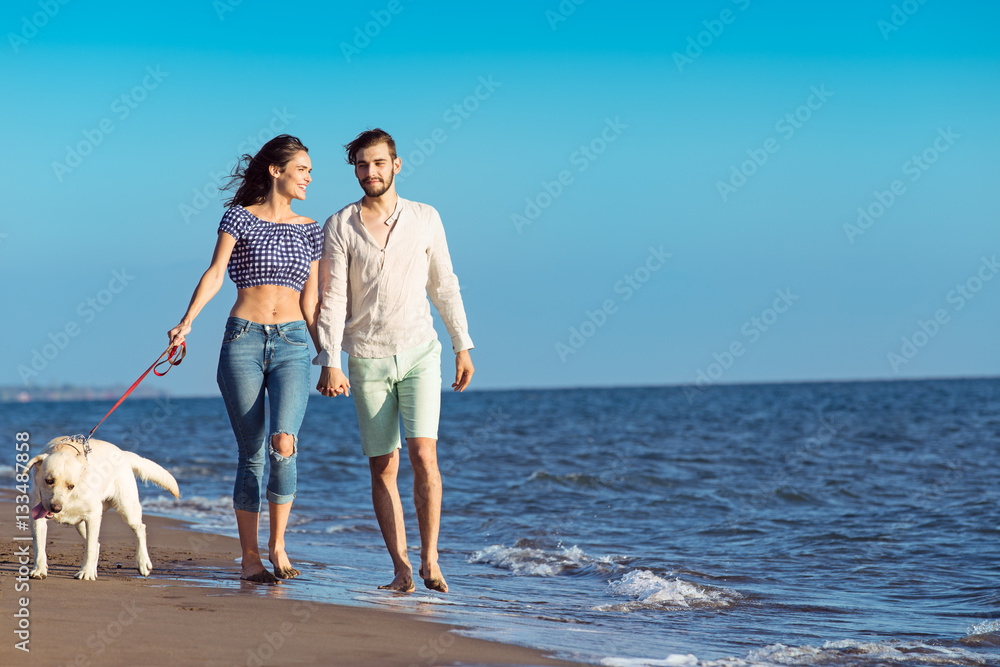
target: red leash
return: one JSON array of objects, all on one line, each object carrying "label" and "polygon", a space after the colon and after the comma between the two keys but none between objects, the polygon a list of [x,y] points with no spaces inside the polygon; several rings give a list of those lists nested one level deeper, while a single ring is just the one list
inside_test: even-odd
[{"label": "red leash", "polygon": [[[172,367],[180,364],[186,354],[186,343],[182,342],[179,346],[170,347],[161,354],[158,358],[132,385],[122,396],[114,406],[90,432],[84,439],[85,452],[89,454],[90,448],[88,443],[92,435],[103,422],[123,402],[152,370],[156,376],[164,376]],[[167,368],[161,373],[156,368],[163,364],[168,364]],[[164,359],[164,355],[168,356]]]}]

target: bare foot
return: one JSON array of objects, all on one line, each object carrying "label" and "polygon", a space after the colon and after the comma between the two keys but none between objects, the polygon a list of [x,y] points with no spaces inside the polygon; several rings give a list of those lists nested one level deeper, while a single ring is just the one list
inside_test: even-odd
[{"label": "bare foot", "polygon": [[254,565],[249,565],[242,568],[240,579],[252,583],[272,585],[278,583],[278,579],[264,568],[262,564],[259,562]]},{"label": "bare foot", "polygon": [[390,584],[378,586],[378,589],[406,593],[410,593],[415,591],[415,585],[412,579],[412,573],[403,573],[396,576]]},{"label": "bare foot", "polygon": [[300,571],[291,566],[291,564],[286,554],[283,550],[274,550],[269,555],[269,560],[273,567],[275,577],[279,579],[288,579],[296,577],[300,575]]},{"label": "bare foot", "polygon": [[435,563],[429,567],[423,564],[419,571],[420,576],[422,577],[426,588],[444,593],[448,592],[448,586],[438,566]]}]

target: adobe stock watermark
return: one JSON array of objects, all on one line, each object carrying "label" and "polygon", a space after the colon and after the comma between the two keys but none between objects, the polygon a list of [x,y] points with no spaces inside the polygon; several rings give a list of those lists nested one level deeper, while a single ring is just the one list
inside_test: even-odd
[{"label": "adobe stock watermark", "polygon": [[[240,162],[239,157],[231,160],[219,171],[209,171],[207,181],[202,185],[193,189],[191,202],[181,202],[178,207],[180,216],[186,225],[192,218],[210,206],[221,195],[221,189],[227,184],[234,169]],[[273,108],[271,120],[256,132],[249,135],[237,146],[234,152],[238,155],[255,154],[263,144],[284,130],[295,116],[287,111],[287,106],[281,109]]]},{"label": "adobe stock watermark", "polygon": [[[683,73],[686,66],[693,64],[696,59],[700,58],[706,49],[712,46],[723,33],[727,26],[735,22],[738,14],[729,8],[725,8],[720,13],[718,17],[701,21],[705,29],[687,38],[687,45],[683,53],[676,51],[672,54],[673,60],[679,72]],[[750,0],[731,0],[741,12],[746,10],[750,5]]]},{"label": "adobe stock watermark", "polygon": [[118,639],[122,637],[131,626],[140,620],[140,614],[146,610],[137,605],[136,600],[128,600],[121,603],[121,610],[111,618],[105,626],[91,634],[85,641],[88,650],[80,650],[69,664],[78,665],[90,665],[92,659],[103,655]]},{"label": "adobe stock watermark", "polygon": [[[517,232],[522,233],[523,228],[532,224],[564,193],[565,189],[575,182],[574,172],[569,169],[562,169],[551,181],[542,180],[540,184],[541,188],[535,195],[524,198],[525,206],[521,213],[511,213],[511,220]],[[576,173],[583,173],[608,149],[609,145],[615,142],[629,126],[621,121],[617,115],[614,120],[607,118],[601,131],[588,142],[579,146],[569,157],[570,164],[576,168]]]},{"label": "adobe stock watermark", "polygon": [[627,473],[632,466],[633,449],[629,444],[625,443],[623,445],[615,445],[610,464],[598,475],[601,482],[606,483],[611,483],[625,478]]},{"label": "adobe stock watermark", "polygon": [[425,665],[434,665],[441,664],[444,657],[454,644],[455,640],[455,636],[451,630],[444,630],[435,637],[431,637],[424,642],[418,650],[417,654],[422,661],[418,663],[412,661],[408,667],[422,667]]},{"label": "adobe stock watermark", "polygon": [[109,106],[113,117],[106,117],[99,121],[95,128],[82,130],[83,139],[72,145],[66,145],[66,154],[63,162],[53,161],[52,168],[55,176],[60,183],[64,180],[65,176],[73,171],[116,129],[115,118],[119,121],[125,121],[141,103],[146,100],[151,92],[159,87],[170,74],[161,70],[159,65],[146,67],[146,73],[139,83],[126,92],[114,98]]},{"label": "adobe stock watermark", "polygon": [[[770,158],[781,149],[781,144],[778,139],[772,136],[765,140],[760,148],[747,148],[748,159],[737,165],[732,165],[729,179],[717,181],[716,188],[723,202],[727,202],[729,198],[747,183]],[[810,86],[810,94],[803,104],[779,118],[774,125],[775,131],[779,133],[784,141],[788,141],[812,118],[814,113],[822,108],[834,94],[826,89],[825,84]]]},{"label": "adobe stock watermark", "polygon": [[[82,333],[82,325],[74,318],[54,332],[49,332],[47,336],[49,342],[42,345],[41,349],[33,348],[30,365],[18,364],[17,371],[22,382],[27,384],[29,380],[38,376],[69,344],[70,340]],[[76,313],[82,319],[83,325],[89,324],[110,305],[118,294],[122,293],[135,277],[122,267],[121,271],[111,270],[112,277],[105,288],[77,304]]]},{"label": "adobe stock watermark", "polygon": [[266,665],[283,664],[283,661],[274,659],[275,655],[288,644],[299,628],[310,620],[318,606],[315,602],[299,601],[294,604],[291,609],[291,614],[298,622],[294,625],[287,620],[273,623],[270,630],[262,634],[262,639],[258,645],[247,649],[244,664],[248,667],[262,667]]},{"label": "adobe stock watermark", "polygon": [[740,505],[738,512],[725,524],[730,527],[737,526],[770,504],[780,489],[792,483],[794,474],[801,471],[807,462],[812,464],[824,454],[824,450],[837,433],[837,427],[820,415],[820,426],[814,435],[806,439],[802,446],[785,455],[784,462],[787,467],[776,471],[769,479],[759,481],[756,492]]},{"label": "adobe stock watermark", "polygon": [[[598,309],[585,311],[584,318],[579,325],[569,327],[567,342],[559,341],[555,342],[555,351],[564,365],[568,358],[580,350],[607,322],[610,317],[618,312],[620,307],[617,298],[606,298]],[[672,257],[672,253],[665,252],[662,244],[658,247],[650,246],[646,259],[631,271],[627,273],[613,285],[613,291],[621,296],[621,302],[627,302],[666,264],[666,260]]]},{"label": "adobe stock watermark", "polygon": [[216,13],[219,20],[224,22],[226,14],[233,12],[237,6],[241,5],[243,0],[213,0],[212,6]]},{"label": "adobe stock watermark", "polygon": [[[458,130],[494,93],[503,84],[494,80],[493,74],[477,77],[477,84],[471,93],[448,107],[442,113],[442,119],[451,131]],[[445,127],[436,127],[426,139],[418,139],[414,141],[415,148],[403,156],[402,166],[398,177],[402,180],[413,174],[416,169],[424,164],[440,145],[446,142],[449,136]],[[402,156],[403,151],[398,149],[398,154]]]},{"label": "adobe stock watermark", "polygon": [[175,406],[171,405],[170,397],[157,398],[155,402],[156,406],[152,411],[151,415],[140,422],[132,425],[119,440],[121,446],[134,450],[139,443],[148,441],[149,437],[159,429],[174,412]]},{"label": "adobe stock watermark", "polygon": [[354,40],[350,43],[340,41],[339,48],[347,63],[351,63],[353,57],[360,55],[362,51],[371,45],[372,41],[379,37],[384,29],[390,25],[395,17],[403,11],[404,7],[402,0],[390,0],[383,9],[371,10],[372,20],[367,22],[362,26],[356,25],[354,31]]},{"label": "adobe stock watermark", "polygon": [[1000,265],[995,254],[990,257],[983,256],[977,270],[963,282],[957,284],[945,296],[946,302],[952,305],[951,313],[947,308],[938,308],[931,317],[925,320],[919,318],[911,335],[901,337],[901,344],[897,351],[890,351],[887,355],[887,360],[894,373],[898,374],[902,366],[908,364],[940,331],[942,327],[950,322],[952,314],[960,311],[982,290],[986,283],[992,280],[1000,270]]},{"label": "adobe stock watermark", "polygon": [[880,19],[876,24],[882,35],[884,41],[888,41],[891,35],[895,32],[899,31],[901,27],[907,23],[911,16],[917,13],[922,6],[926,4],[927,0],[904,0],[901,4],[892,4],[892,11],[888,20]]},{"label": "adobe stock watermark", "polygon": [[912,494],[901,504],[907,509],[902,517],[887,528],[885,534],[877,542],[869,543],[863,552],[856,557],[870,560],[881,559],[892,555],[890,547],[900,536],[919,522],[925,519],[924,515],[940,506],[940,499],[954,487],[958,486],[963,481],[970,463],[961,459],[957,461],[950,460],[945,462],[946,472],[937,474],[933,483],[929,485],[915,486]]},{"label": "adobe stock watermark", "polygon": [[[857,209],[858,215],[854,223],[845,223],[842,228],[848,241],[853,245],[856,238],[865,234],[907,191],[906,183],[900,179],[894,179],[885,191],[873,190],[873,201]],[[903,163],[901,168],[904,175],[909,177],[910,183],[915,183],[938,161],[942,154],[948,151],[961,136],[953,131],[950,125],[947,129],[937,128],[938,135],[933,142],[919,153],[913,155]]]},{"label": "adobe stock watermark", "polygon": [[703,394],[723,377],[746,352],[749,346],[757,342],[764,333],[768,332],[779,319],[793,307],[801,297],[792,293],[790,288],[775,290],[776,297],[770,307],[765,308],[758,314],[748,319],[740,326],[739,330],[743,337],[735,339],[721,352],[715,352],[712,356],[714,360],[704,367],[696,370],[696,378],[693,384],[683,386],[683,392],[689,403],[693,404],[694,398]]},{"label": "adobe stock watermark", "polygon": [[551,29],[555,31],[559,25],[564,22],[575,13],[578,7],[586,2],[586,0],[562,0],[554,11],[550,9],[545,11],[545,17],[549,24]]},{"label": "adobe stock watermark", "polygon": [[7,32],[8,40],[15,54],[19,53],[22,46],[26,46],[30,40],[34,38],[60,11],[62,6],[67,5],[71,0],[40,0],[37,4],[40,10],[30,15],[22,16],[21,27],[19,33]]},{"label": "adobe stock watermark", "polygon": [[476,456],[485,453],[493,446],[489,445],[495,438],[506,422],[510,420],[510,415],[504,413],[501,405],[487,410],[487,417],[479,428],[474,430],[471,438],[462,441],[441,464],[441,470],[444,474],[453,472]]}]

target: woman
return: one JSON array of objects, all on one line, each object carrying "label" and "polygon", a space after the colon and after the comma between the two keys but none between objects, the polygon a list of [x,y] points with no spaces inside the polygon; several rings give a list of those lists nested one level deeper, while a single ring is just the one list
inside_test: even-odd
[{"label": "woman", "polygon": [[[317,222],[291,212],[291,200],[304,200],[312,166],[306,147],[295,137],[281,134],[265,144],[255,156],[244,155],[229,186],[239,185],[223,216],[211,264],[196,288],[184,317],[168,334],[171,346],[179,345],[190,331],[195,318],[221,287],[226,269],[239,291],[230,313],[220,352],[217,379],[240,450],[234,490],[234,505],[242,552],[241,579],[256,583],[272,583],[299,575],[285,552],[284,534],[296,488],[297,435],[307,405],[311,366],[306,329],[316,345],[317,292],[317,266],[322,250],[322,232]],[[267,449],[270,467],[267,488],[270,521],[269,556],[274,575],[263,566],[258,548],[260,493],[265,455],[265,389],[270,409],[270,433]]]}]

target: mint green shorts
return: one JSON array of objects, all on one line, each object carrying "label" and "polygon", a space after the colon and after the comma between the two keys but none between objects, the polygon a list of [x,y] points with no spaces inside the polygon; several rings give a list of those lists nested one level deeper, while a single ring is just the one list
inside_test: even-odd
[{"label": "mint green shorts", "polygon": [[437,439],[441,397],[440,342],[436,339],[388,358],[363,358],[348,356],[349,380],[358,418],[363,452],[368,457],[387,455],[401,447],[399,421],[402,416],[405,438],[426,438]]}]

